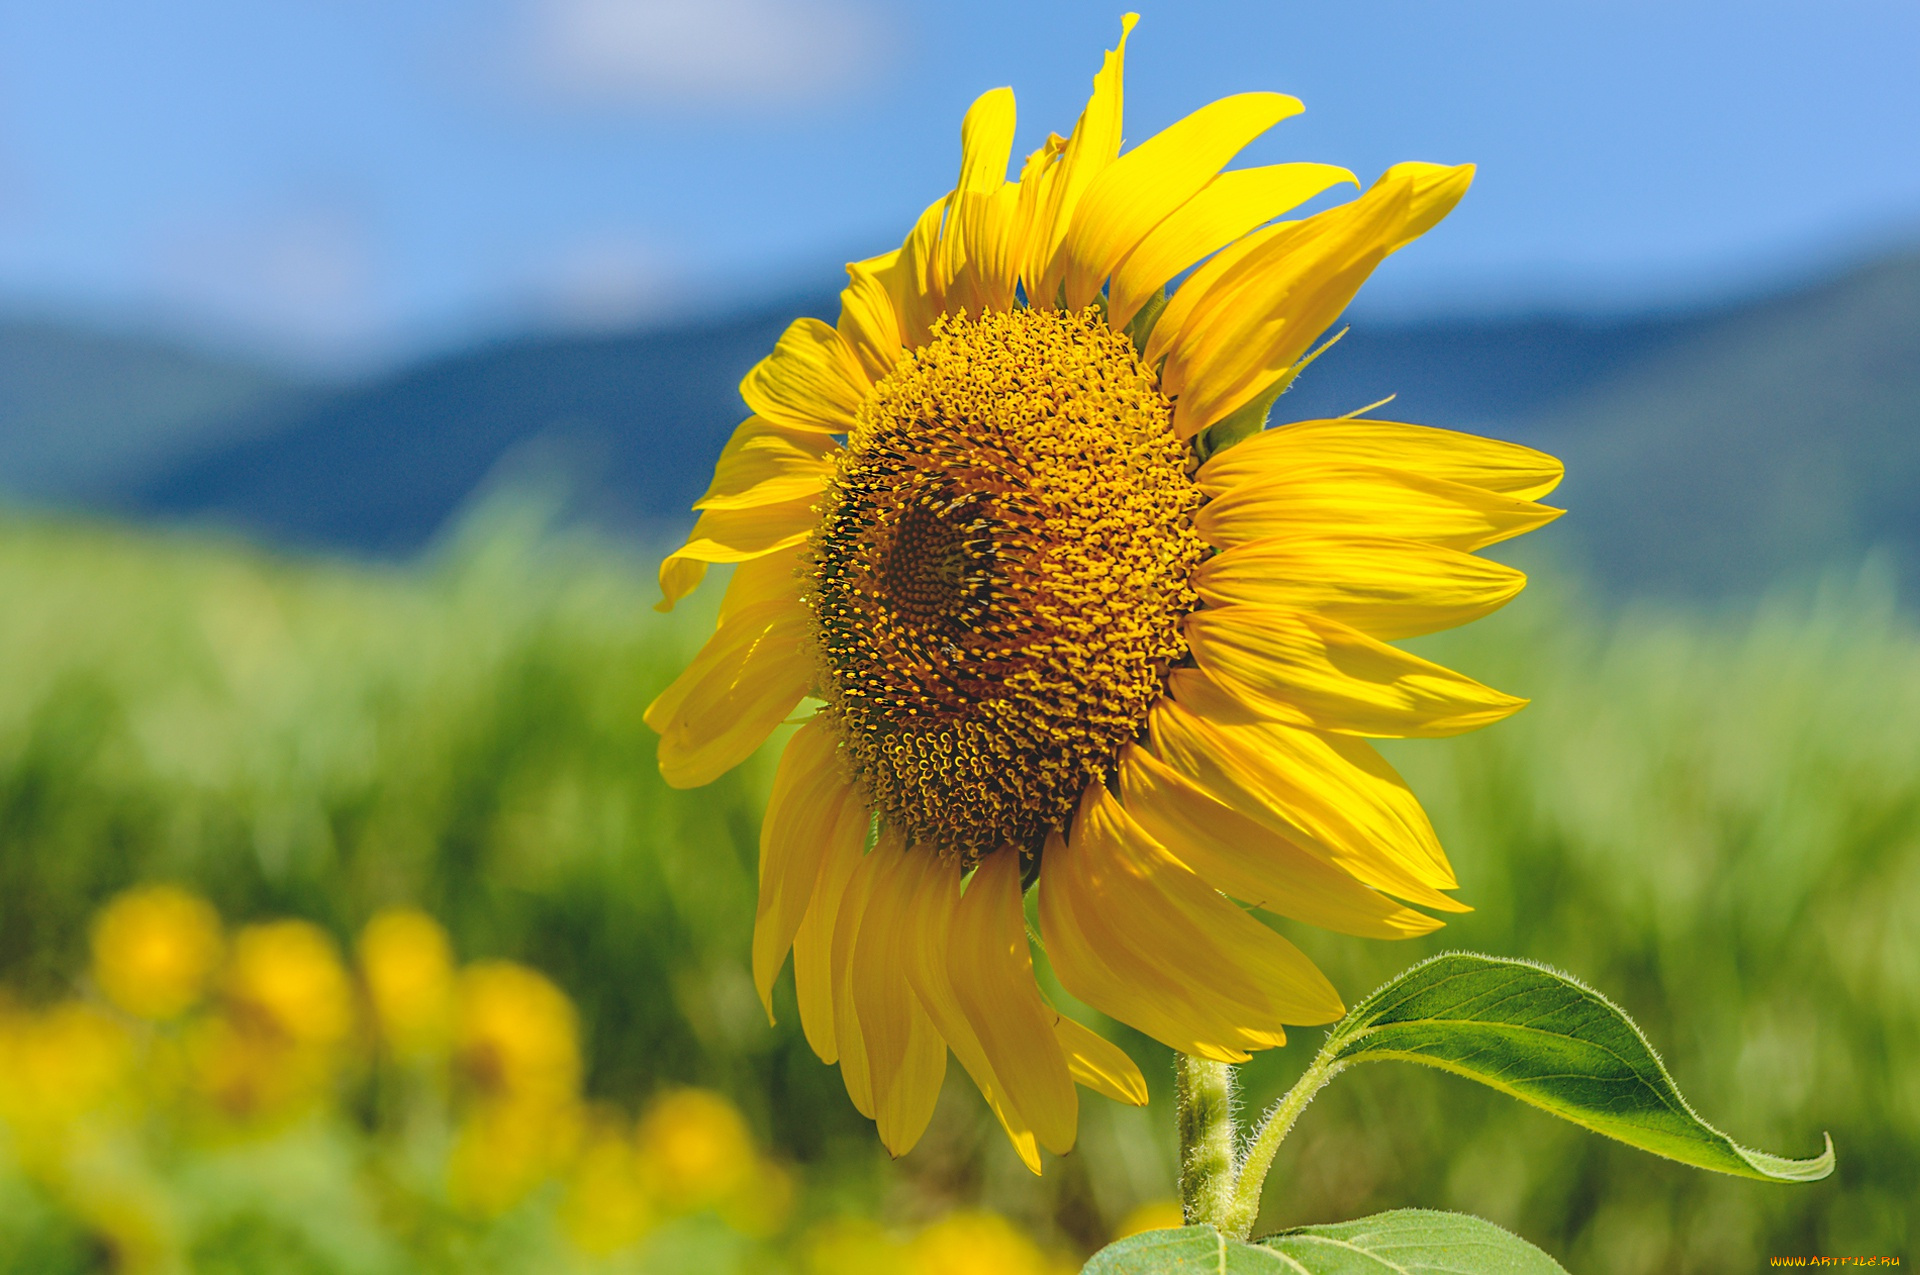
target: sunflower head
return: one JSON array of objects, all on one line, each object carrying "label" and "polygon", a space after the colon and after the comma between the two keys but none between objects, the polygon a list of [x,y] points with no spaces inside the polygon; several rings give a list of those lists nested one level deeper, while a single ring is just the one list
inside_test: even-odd
[{"label": "sunflower head", "polygon": [[904,353],[863,404],[826,494],[804,574],[819,650],[824,708],[882,818],[910,840],[967,864],[1006,846],[1034,854],[1138,729],[1171,667],[1187,654],[1179,622],[1199,601],[1189,577],[1205,550],[1191,523],[1201,498],[1187,474],[1188,451],[1170,430],[1171,407],[1130,342],[1093,312],[1021,309],[937,318],[927,344]]},{"label": "sunflower head", "polygon": [[709,564],[736,564],[712,639],[648,711],[670,783],[701,785],[742,761],[803,704],[814,706],[783,750],[764,824],[753,968],[764,1001],[791,951],[804,1031],[896,1154],[913,1145],[929,1118],[949,1051],[966,1067],[1029,1167],[1073,1145],[1079,1087],[1141,1103],[1145,1084],[1124,1053],[1051,1007],[1035,979],[1024,896],[1035,887],[1044,947],[1059,984],[1083,1002],[1188,1054],[1231,1062],[1285,1041],[1285,1025],[1332,1021],[1342,1005],[1322,974],[1254,912],[1385,939],[1430,932],[1457,883],[1418,803],[1365,737],[1449,735],[1500,719],[1524,703],[1399,650],[1389,641],[1465,622],[1503,605],[1524,579],[1472,551],[1546,523],[1559,464],[1530,449],[1413,425],[1349,418],[1263,428],[1267,413],[1372,269],[1449,212],[1471,182],[1471,167],[1398,164],[1355,200],[1294,221],[1283,214],[1353,176],[1327,164],[1229,168],[1243,146],[1301,107],[1290,96],[1248,92],[1214,102],[1129,150],[1120,143],[1127,21],[1071,134],[1050,137],[1010,176],[1015,102],[1005,88],[984,94],[963,120],[960,176],[892,252],[851,265],[837,325],[799,319],[740,386],[752,414],[722,453],[690,538],[660,569],[666,607],[696,587]]}]

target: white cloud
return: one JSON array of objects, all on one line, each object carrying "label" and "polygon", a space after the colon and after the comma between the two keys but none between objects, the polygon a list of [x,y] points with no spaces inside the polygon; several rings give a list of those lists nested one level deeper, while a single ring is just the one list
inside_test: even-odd
[{"label": "white cloud", "polygon": [[861,74],[864,63],[877,56],[882,42],[877,15],[849,0],[532,0],[531,68],[537,86],[551,97],[580,105],[723,104],[762,105],[827,98]]},{"label": "white cloud", "polygon": [[643,238],[611,233],[584,237],[566,245],[545,264],[535,288],[537,310],[563,327],[623,328],[655,314],[677,297],[679,278],[667,254]]},{"label": "white cloud", "polygon": [[151,288],[164,308],[249,342],[265,345],[307,361],[322,362],[355,357],[385,334],[373,231],[366,217],[349,203],[323,196],[309,200],[292,199],[273,207],[234,212],[164,234],[151,263]]}]

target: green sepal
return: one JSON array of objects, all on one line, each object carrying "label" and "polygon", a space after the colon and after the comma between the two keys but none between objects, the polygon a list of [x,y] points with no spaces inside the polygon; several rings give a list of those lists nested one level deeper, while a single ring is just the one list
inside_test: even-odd
[{"label": "green sepal", "polygon": [[1168,305],[1169,297],[1164,287],[1160,291],[1150,296],[1129,321],[1123,331],[1132,342],[1138,355],[1144,359],[1147,346],[1155,326]]},{"label": "green sepal", "polygon": [[1212,425],[1200,435],[1196,442],[1197,455],[1203,461],[1264,429],[1273,405],[1292,382],[1293,374],[1291,369],[1265,391]]},{"label": "green sepal", "polygon": [[1830,1136],[1821,1155],[1795,1160],[1745,1148],[1695,1115],[1640,1029],[1606,997],[1566,975],[1530,961],[1449,952],[1405,970],[1354,1008],[1332,1031],[1324,1054],[1337,1068],[1369,1061],[1400,1060],[1435,1067],[1476,1081],[1564,1119],[1637,1148],[1693,1166],[1742,1177],[1781,1182],[1811,1182],[1831,1174],[1835,1161]]},{"label": "green sepal", "polygon": [[1344,337],[1349,329],[1344,328],[1284,371],[1266,390],[1212,425],[1195,440],[1197,456],[1202,461],[1265,429],[1273,405],[1308,366]]}]

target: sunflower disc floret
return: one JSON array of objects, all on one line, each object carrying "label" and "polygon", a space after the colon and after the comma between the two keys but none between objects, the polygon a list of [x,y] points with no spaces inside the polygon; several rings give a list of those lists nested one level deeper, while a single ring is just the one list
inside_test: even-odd
[{"label": "sunflower disc floret", "polygon": [[905,354],[867,400],[834,476],[813,543],[810,603],[816,621],[827,713],[841,728],[849,758],[882,814],[909,838],[970,861],[1007,845],[1032,850],[1069,815],[1088,782],[1110,773],[1122,746],[1137,735],[1170,667],[1187,654],[1179,623],[1199,602],[1189,577],[1205,548],[1191,526],[1201,496],[1186,474],[1188,450],[1171,431],[1171,408],[1129,341],[1091,313],[1019,310],[978,317],[943,316],[928,343]]}]

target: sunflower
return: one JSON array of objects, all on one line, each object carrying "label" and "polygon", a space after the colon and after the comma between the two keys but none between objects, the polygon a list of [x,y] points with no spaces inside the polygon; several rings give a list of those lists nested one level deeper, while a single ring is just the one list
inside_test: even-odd
[{"label": "sunflower", "polygon": [[648,711],[668,782],[698,787],[743,761],[805,702],[813,706],[781,754],[763,827],[753,970],[764,1003],[791,950],[803,1031],[896,1156],[927,1126],[952,1050],[1031,1169],[1075,1141],[1078,1084],[1126,1103],[1145,1102],[1145,1083],[1126,1053],[1050,1005],[1034,976],[1025,898],[1036,892],[1039,937],[1061,987],[1088,1005],[1188,1055],[1228,1062],[1285,1042],[1285,1027],[1334,1021],[1343,1004],[1322,972],[1251,910],[1363,937],[1408,938],[1440,925],[1414,906],[1457,912],[1454,875],[1416,798],[1364,738],[1448,736],[1507,717],[1524,703],[1386,643],[1479,618],[1516,595],[1525,577],[1471,551],[1547,523],[1560,464],[1537,451],[1451,432],[1369,419],[1312,420],[1263,429],[1269,409],[1375,265],[1440,220],[1467,190],[1472,168],[1400,163],[1354,200],[1296,221],[1274,219],[1353,176],[1319,163],[1225,170],[1246,144],[1302,107],[1291,96],[1250,92],[1214,102],[1123,153],[1122,76],[1129,16],[1070,137],[1052,136],[1007,180],[1016,113],[1010,89],[988,91],[965,114],[958,184],[922,214],[899,250],[850,265],[837,325],[798,319],[740,386],[751,412],[724,450],[688,541],[662,564],[663,610],[693,590],[711,563],[735,563],[712,638]]}]

